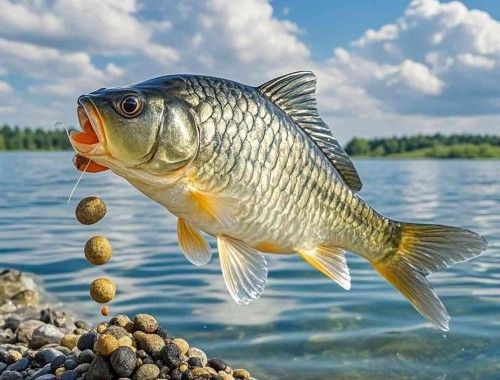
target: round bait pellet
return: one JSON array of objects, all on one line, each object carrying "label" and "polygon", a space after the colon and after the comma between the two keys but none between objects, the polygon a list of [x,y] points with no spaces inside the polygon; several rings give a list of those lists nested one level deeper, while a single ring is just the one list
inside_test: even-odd
[{"label": "round bait pellet", "polygon": [[101,236],[95,236],[89,239],[85,245],[84,251],[86,259],[93,265],[100,265],[104,264],[109,261],[112,255],[112,248],[110,243],[105,237]]},{"label": "round bait pellet", "polygon": [[105,278],[98,278],[91,283],[90,288],[90,295],[95,302],[102,303],[107,303],[111,301],[114,297],[116,293],[116,287],[112,280]]},{"label": "round bait pellet", "polygon": [[106,214],[106,206],[104,202],[100,199],[96,197],[87,197],[82,200],[77,206],[75,212],[77,220],[81,223],[85,225],[89,225],[94,224],[98,222],[103,219]]},{"label": "round bait pellet", "polygon": [[106,306],[103,306],[101,310],[101,314],[104,316],[107,316],[109,312],[108,306],[104,305]]}]

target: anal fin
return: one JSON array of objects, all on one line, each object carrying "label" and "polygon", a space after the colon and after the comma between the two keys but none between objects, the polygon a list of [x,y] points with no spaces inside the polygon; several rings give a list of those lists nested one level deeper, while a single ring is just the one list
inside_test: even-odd
[{"label": "anal fin", "polygon": [[306,250],[302,250],[298,252],[303,259],[316,269],[324,274],[336,282],[342,287],[347,290],[351,288],[349,271],[345,257],[345,252],[341,249],[337,247],[329,247],[319,246],[312,249]]},{"label": "anal fin", "polygon": [[192,226],[184,220],[179,218],[177,225],[177,231],[179,244],[187,259],[193,264],[197,266],[201,266],[207,264],[211,259],[211,250],[209,244],[201,234],[200,230]]},{"label": "anal fin", "polygon": [[266,284],[268,271],[267,262],[263,254],[241,241],[227,236],[217,236],[217,241],[222,271],[226,285],[233,299],[239,304],[246,304],[260,297]]}]

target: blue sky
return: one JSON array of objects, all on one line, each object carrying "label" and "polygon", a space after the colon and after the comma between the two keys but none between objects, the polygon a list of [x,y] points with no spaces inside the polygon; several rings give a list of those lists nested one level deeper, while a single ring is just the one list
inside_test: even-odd
[{"label": "blue sky", "polygon": [[291,71],[310,69],[318,76],[318,102],[321,113],[336,135],[344,142],[355,135],[368,137],[423,133],[498,133],[500,129],[500,17],[500,2],[487,0],[442,1],[434,0],[355,0],[320,0],[310,1],[290,0],[181,0],[102,0],[0,0],[0,122],[51,128],[58,120],[70,125],[76,124],[75,102],[78,95],[106,86],[120,86],[165,74],[184,72],[221,76],[254,85]]}]

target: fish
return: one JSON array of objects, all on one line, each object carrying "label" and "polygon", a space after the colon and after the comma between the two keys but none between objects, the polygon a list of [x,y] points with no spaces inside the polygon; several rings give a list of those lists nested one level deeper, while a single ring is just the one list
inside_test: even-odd
[{"label": "fish", "polygon": [[193,265],[202,266],[211,260],[212,252],[206,236],[215,237],[223,277],[229,293],[238,304],[246,304],[260,297],[266,285],[268,273],[267,254],[297,254],[307,263],[348,291],[352,285],[345,254],[351,252],[368,260],[377,272],[391,284],[435,327],[448,331],[450,317],[445,307],[434,291],[426,276],[453,265],[474,258],[487,249],[487,241],[473,231],[444,225],[408,223],[390,219],[377,212],[359,196],[362,181],[349,156],[319,114],[315,95],[317,79],[311,71],[300,71],[281,76],[256,87],[221,78],[199,75],[168,75],[122,87],[104,88],[78,97],[77,110],[81,131],[71,133],[70,139],[81,165],[86,162],[90,172],[112,171],[177,217],[177,235],[181,250]]}]

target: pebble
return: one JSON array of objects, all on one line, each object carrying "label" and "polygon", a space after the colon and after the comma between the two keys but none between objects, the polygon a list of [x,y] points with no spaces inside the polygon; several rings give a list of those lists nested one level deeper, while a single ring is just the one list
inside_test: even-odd
[{"label": "pebble", "polygon": [[201,366],[204,367],[207,365],[208,360],[206,355],[201,349],[194,347],[190,347],[187,353],[187,355],[190,359],[193,358],[198,358],[201,362]]},{"label": "pebble", "polygon": [[[31,363],[29,359],[25,357],[21,357],[23,358],[19,358],[16,362],[12,364],[7,367],[7,370],[20,372],[23,371],[29,367],[30,363]],[[20,353],[17,354],[21,355]],[[16,352],[18,351],[13,351]]]},{"label": "pebble", "polygon": [[7,370],[5,371],[4,371],[0,377],[0,380],[22,380],[23,378],[23,376],[18,372]]},{"label": "pebble", "polygon": [[90,363],[81,363],[83,364],[79,364],[74,370],[78,373],[82,374],[88,371],[88,369],[90,365]]},{"label": "pebble", "polygon": [[70,358],[65,361],[64,366],[67,370],[71,370],[75,369],[78,365],[78,364],[75,359]]},{"label": "pebble", "polygon": [[66,356],[61,354],[61,355],[55,357],[50,363],[51,372],[52,371],[54,371],[64,365],[64,364],[66,360]]},{"label": "pebble", "polygon": [[122,327],[114,325],[108,325],[104,331],[101,333],[113,336],[117,339],[119,339],[124,337],[128,337],[128,332]]},{"label": "pebble", "polygon": [[86,258],[91,264],[96,265],[102,265],[108,262],[112,255],[112,248],[110,243],[106,237],[102,236],[94,236],[87,241],[84,248],[84,253]]},{"label": "pebble", "polygon": [[39,327],[45,324],[45,323],[39,320],[26,320],[28,321],[21,322],[18,326],[16,330],[16,335],[17,339],[19,342],[28,343],[32,340],[33,336],[33,332]]},{"label": "pebble", "polygon": [[137,314],[134,319],[134,325],[135,329],[141,331],[145,333],[151,333],[155,332],[158,328],[158,323],[156,319],[152,316],[148,314]]},{"label": "pebble", "polygon": [[222,371],[223,371],[228,367],[226,363],[220,359],[213,358],[208,360],[208,366],[209,366],[217,371],[217,372]]},{"label": "pebble", "polygon": [[134,324],[127,315],[119,315],[114,317],[110,320],[109,324],[112,325],[118,326],[124,328],[128,333],[132,333],[134,329]]},{"label": "pebble", "polygon": [[66,334],[61,340],[61,345],[71,350],[76,347],[80,336],[75,334]]},{"label": "pebble", "polygon": [[171,341],[171,343],[175,344],[180,347],[181,354],[186,355],[189,349],[189,344],[184,339],[176,338]]},{"label": "pebble", "polygon": [[118,341],[114,336],[105,334],[103,334],[99,336],[95,345],[95,351],[99,354],[106,357],[112,354],[112,352],[118,348],[119,346]]},{"label": "pebble", "polygon": [[16,362],[22,358],[22,354],[19,351],[13,350],[9,352],[6,358],[7,362],[7,364],[11,364]]},{"label": "pebble", "polygon": [[64,372],[60,378],[60,380],[76,380],[82,375],[73,370],[69,370],[69,371]]},{"label": "pebble", "polygon": [[180,358],[181,354],[179,346],[175,344],[170,343],[163,347],[161,351],[161,357],[166,366],[167,366],[172,369],[177,367],[180,363],[181,359]]},{"label": "pebble", "polygon": [[107,303],[111,301],[115,297],[116,291],[116,287],[113,281],[107,278],[98,278],[91,283],[90,288],[90,294],[93,300],[99,303]]},{"label": "pebble", "polygon": [[89,349],[92,350],[97,340],[99,334],[92,332],[84,334],[79,338],[77,345],[77,348],[82,351]]},{"label": "pebble", "polygon": [[30,348],[36,349],[41,347],[47,344],[54,343],[59,344],[64,335],[58,328],[49,324],[45,324],[34,330],[32,339],[29,344]]},{"label": "pebble", "polygon": [[137,370],[134,376],[134,380],[153,380],[157,378],[160,373],[160,370],[156,365],[152,364],[144,364]]},{"label": "pebble", "polygon": [[138,340],[139,344],[139,347],[145,351],[149,354],[153,354],[155,352],[161,351],[161,350],[165,345],[165,343],[163,339],[159,336],[155,334],[145,334],[145,333],[141,335],[140,336]]},{"label": "pebble", "polygon": [[122,377],[130,377],[134,370],[136,366],[137,361],[135,352],[131,348],[124,346],[118,348],[111,354],[110,361],[111,365],[117,374]]},{"label": "pebble", "polygon": [[85,380],[113,380],[114,376],[112,372],[111,366],[102,356],[96,355],[94,359],[90,365],[86,374],[85,375]]},{"label": "pebble", "polygon": [[87,363],[91,363],[95,355],[93,351],[90,349],[86,349],[79,354],[77,358],[77,362],[80,364]]},{"label": "pebble", "polygon": [[94,224],[98,222],[103,219],[106,214],[106,206],[104,202],[100,199],[96,197],[87,197],[80,201],[76,208],[75,214],[78,221],[85,225],[89,225]]},{"label": "pebble", "polygon": [[131,338],[127,336],[125,336],[119,339],[118,340],[119,345],[122,346],[132,347],[133,346],[133,342]]},{"label": "pebble", "polygon": [[244,379],[246,380],[250,378],[251,377],[249,372],[247,370],[243,369],[235,369],[233,372],[233,377],[239,379]]}]

